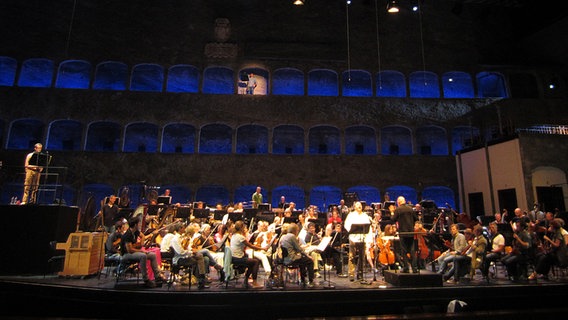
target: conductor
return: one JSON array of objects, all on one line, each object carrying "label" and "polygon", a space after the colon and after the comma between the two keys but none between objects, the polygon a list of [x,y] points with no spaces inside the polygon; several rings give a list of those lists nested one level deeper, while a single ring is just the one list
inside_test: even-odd
[{"label": "conductor", "polygon": [[398,229],[400,236],[401,246],[400,252],[395,252],[398,255],[397,260],[402,262],[403,269],[403,273],[409,273],[409,253],[412,258],[412,269],[413,273],[419,273],[416,252],[416,248],[414,238],[414,224],[418,219],[418,218],[411,206],[407,205],[404,197],[400,195],[397,199],[397,207],[394,212],[394,215],[392,219],[395,223],[398,222]]}]

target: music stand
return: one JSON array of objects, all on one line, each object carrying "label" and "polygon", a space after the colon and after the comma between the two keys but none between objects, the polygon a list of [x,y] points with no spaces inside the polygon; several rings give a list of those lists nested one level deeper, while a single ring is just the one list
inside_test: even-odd
[{"label": "music stand", "polygon": [[170,196],[158,196],[157,200],[157,204],[168,205],[170,205],[172,197]]},{"label": "music stand", "polygon": [[[49,176],[48,172],[48,168],[53,157],[47,153],[40,153],[34,152],[29,160],[29,164],[35,165],[39,167],[43,167],[45,169],[44,174],[44,183],[46,183]],[[35,193],[34,199],[36,204],[38,203],[40,196],[37,192],[44,189],[40,188],[41,184],[41,173],[40,171],[37,186],[34,185],[30,186],[29,193],[30,191],[29,198],[33,199],[30,194]],[[37,188],[34,193],[34,187]]]},{"label": "music stand", "polygon": [[[328,259],[329,259],[329,257],[323,253],[326,251],[327,247],[331,245],[335,239],[336,233],[334,237],[328,236],[323,237],[316,250],[320,252],[326,256],[324,257]],[[327,283],[327,285],[323,287],[326,289],[333,289],[336,287],[332,285],[330,280],[331,278],[330,274],[327,274],[325,264],[325,259],[324,260],[324,283],[328,282]],[[328,269],[329,273],[332,271]]]},{"label": "music stand", "polygon": [[229,215],[228,219],[232,221],[234,223],[240,220],[243,220],[243,212],[230,212]]},{"label": "music stand", "polygon": [[259,204],[258,209],[259,212],[271,212],[271,204],[267,203],[261,203],[263,204]]},{"label": "music stand", "polygon": [[198,209],[194,208],[193,210],[193,214],[194,218],[199,218],[208,219],[210,214],[210,210],[208,208],[202,209],[204,208]]},{"label": "music stand", "polygon": [[370,229],[370,223],[366,224],[352,224],[350,229],[349,234],[358,235],[360,242],[355,243],[358,257],[357,268],[357,273],[361,272],[361,279],[360,284],[371,284],[371,282],[366,281],[364,278],[364,272],[363,268],[365,253],[365,236],[369,233]]},{"label": "music stand", "polygon": [[191,208],[188,206],[182,206],[178,208],[176,214],[176,218],[184,219],[185,220],[189,219],[191,212]]},{"label": "music stand", "polygon": [[214,220],[222,220],[225,214],[227,214],[227,210],[215,210],[214,213]]},{"label": "music stand", "polygon": [[294,216],[290,217],[284,217],[284,219],[283,223],[288,223],[286,224],[292,223],[296,223],[297,225],[298,221],[298,217],[293,217]]}]

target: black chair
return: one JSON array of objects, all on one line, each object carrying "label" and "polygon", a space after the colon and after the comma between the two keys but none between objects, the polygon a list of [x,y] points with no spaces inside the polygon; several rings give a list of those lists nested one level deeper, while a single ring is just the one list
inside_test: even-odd
[{"label": "black chair", "polygon": [[[248,266],[244,263],[233,263],[232,256],[232,251],[228,245],[224,245],[224,268],[225,278],[224,280],[225,284],[225,288],[228,288],[230,280],[235,280],[235,285],[236,285],[241,274],[245,273]],[[248,281],[248,279],[244,279],[244,281]]]},{"label": "black chair", "polygon": [[125,261],[121,259],[118,265],[115,276],[116,278],[115,287],[121,281],[129,279],[128,274],[132,277],[136,276],[136,283],[139,284],[140,276],[140,269],[138,261]]},{"label": "black chair", "polygon": [[170,274],[167,282],[168,292],[176,280],[176,278],[180,277],[181,270],[182,271],[189,276],[188,283],[188,290],[191,290],[192,282],[192,278],[195,273],[197,268],[197,264],[196,262],[192,263],[188,266],[185,265],[181,266],[176,263],[171,262]]},{"label": "black chair", "polygon": [[57,245],[57,241],[50,241],[49,244],[50,251],[52,255],[48,260],[46,266],[46,268],[44,273],[44,277],[45,279],[47,273],[50,273],[55,272],[51,270],[53,270],[53,265],[56,264],[59,268],[56,269],[56,271],[61,271],[65,258],[65,254],[61,255],[58,255],[57,252],[58,251],[56,247]]},{"label": "black chair", "polygon": [[285,258],[288,256],[288,252],[286,248],[279,246],[280,254],[277,250],[273,257],[274,270],[278,270],[278,276],[282,281],[282,287],[285,288],[290,279],[290,273],[294,273],[296,276],[298,284],[300,280],[298,274],[300,272],[298,264],[293,261],[287,262]]}]

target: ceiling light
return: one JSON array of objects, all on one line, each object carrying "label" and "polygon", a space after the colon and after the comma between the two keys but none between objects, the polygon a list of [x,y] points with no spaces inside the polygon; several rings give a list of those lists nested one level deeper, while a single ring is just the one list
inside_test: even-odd
[{"label": "ceiling light", "polygon": [[294,0],[293,4],[298,6],[303,5],[304,5],[305,0]]},{"label": "ceiling light", "polygon": [[397,13],[401,10],[399,8],[398,1],[396,0],[388,0],[387,3],[387,12],[392,13]]}]

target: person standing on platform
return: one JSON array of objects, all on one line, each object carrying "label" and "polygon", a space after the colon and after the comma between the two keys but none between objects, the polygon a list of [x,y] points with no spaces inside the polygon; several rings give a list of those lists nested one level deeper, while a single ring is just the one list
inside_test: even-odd
[{"label": "person standing on platform", "polygon": [[[370,230],[371,220],[367,213],[363,211],[361,202],[358,201],[353,204],[353,211],[348,214],[345,220],[344,227],[349,233],[349,248],[348,271],[350,277],[350,281],[355,281],[355,265],[358,264],[357,276],[357,280],[363,280],[363,265],[366,251],[365,246],[366,238],[372,235]],[[352,227],[354,224],[360,225],[369,224],[369,231],[368,235],[366,234],[352,233]],[[358,261],[355,261],[356,257]]]},{"label": "person standing on platform", "polygon": [[246,91],[247,96],[248,95],[253,95],[254,93],[254,91],[258,84],[254,74],[252,73],[250,73],[248,79]]},{"label": "person standing on platform", "polygon": [[402,262],[403,273],[409,273],[409,259],[408,254],[410,254],[411,259],[411,264],[413,273],[417,273],[419,272],[416,254],[416,248],[414,238],[414,226],[418,218],[411,206],[408,206],[404,197],[400,195],[397,199],[397,207],[394,212],[392,219],[395,223],[398,223],[398,227],[401,247],[401,252],[395,252],[399,255],[398,260]]},{"label": "person standing on platform", "polygon": [[262,190],[260,186],[257,186],[255,193],[253,193],[252,198],[252,207],[256,209],[259,205],[263,203],[263,196],[261,192],[261,190]]},{"label": "person standing on platform", "polygon": [[34,154],[38,155],[41,153],[43,146],[41,143],[36,143],[34,146],[34,152],[28,153],[25,159],[25,172],[24,191],[21,204],[35,204],[37,199],[36,199],[41,173],[43,171],[43,167],[37,165],[37,163],[30,163],[31,158]]}]

